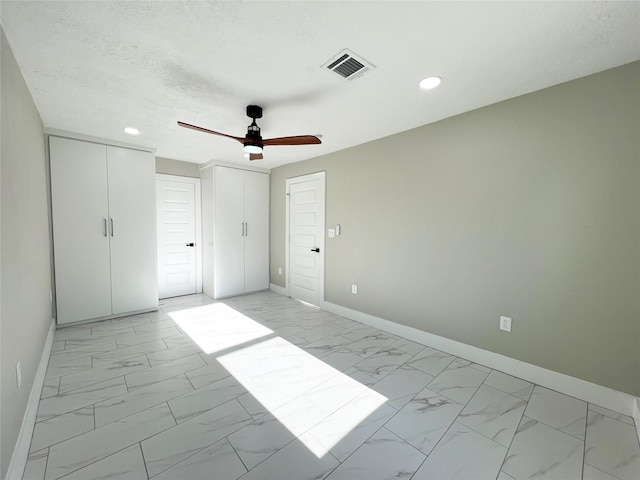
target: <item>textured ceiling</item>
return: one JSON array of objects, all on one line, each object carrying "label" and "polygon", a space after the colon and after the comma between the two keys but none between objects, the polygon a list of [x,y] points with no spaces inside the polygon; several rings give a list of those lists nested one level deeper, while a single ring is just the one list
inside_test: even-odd
[{"label": "textured ceiling", "polygon": [[[158,156],[200,163],[215,160],[248,164],[238,142],[177,127],[177,120],[243,137],[250,121],[244,114],[247,103],[264,106],[264,118],[259,122],[264,138],[308,134],[322,135],[322,146],[266,147],[264,160],[253,163],[268,168],[332,152],[435,121],[496,102],[640,59],[640,2],[403,2],[399,1],[311,2],[141,2],[1,1],[0,19],[46,127],[154,147]],[[319,67],[346,47],[377,67],[361,78],[348,82]],[[420,91],[417,82],[427,75],[441,75],[445,82],[434,91]],[[121,131],[130,124],[142,130],[140,137],[130,137]]]}]

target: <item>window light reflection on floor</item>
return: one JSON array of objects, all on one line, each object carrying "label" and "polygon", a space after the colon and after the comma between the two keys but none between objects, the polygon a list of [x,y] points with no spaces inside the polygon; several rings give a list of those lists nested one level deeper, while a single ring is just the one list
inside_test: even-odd
[{"label": "window light reflection on floor", "polygon": [[312,452],[320,458],[342,441],[368,417],[384,404],[387,398],[339,371],[284,339],[275,335],[273,331],[221,302],[205,306],[170,312],[171,316],[185,333],[207,354],[221,352],[218,360],[265,408]]},{"label": "window light reflection on floor", "polygon": [[170,316],[176,323],[198,346],[206,355],[222,351],[274,333],[273,331],[240,313],[223,303],[216,303],[207,305],[170,312]]}]

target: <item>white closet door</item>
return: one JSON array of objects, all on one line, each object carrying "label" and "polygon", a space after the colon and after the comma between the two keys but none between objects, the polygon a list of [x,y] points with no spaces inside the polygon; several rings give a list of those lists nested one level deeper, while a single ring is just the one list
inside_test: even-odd
[{"label": "white closet door", "polygon": [[243,170],[216,166],[214,175],[215,191],[214,269],[214,285],[215,299],[244,293],[244,197],[243,193],[244,175]]},{"label": "white closet door", "polygon": [[245,263],[244,267],[245,283],[245,291],[249,292],[269,289],[269,175],[256,172],[244,171],[244,209],[246,226],[245,231]]},{"label": "white closet door", "polygon": [[57,322],[62,324],[111,315],[111,289],[109,251],[109,239],[107,235],[108,201],[106,150],[104,145],[55,137],[50,137],[51,183],[57,314]]},{"label": "white closet door", "polygon": [[157,281],[155,192],[155,160],[152,153],[111,146],[107,146],[111,256],[112,296],[112,308],[113,314],[152,308],[158,306]]}]

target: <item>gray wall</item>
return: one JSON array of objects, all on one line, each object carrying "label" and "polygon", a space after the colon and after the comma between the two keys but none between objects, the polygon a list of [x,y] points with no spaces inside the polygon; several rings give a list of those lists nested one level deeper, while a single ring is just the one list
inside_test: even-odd
[{"label": "gray wall", "polygon": [[[322,170],[327,172],[326,225],[342,224],[342,236],[326,240],[325,300],[631,394],[640,395],[640,133],[640,61],[632,64],[516,98],[337,153],[271,170],[271,282],[284,287],[284,277],[276,270],[285,264],[285,179]],[[498,330],[499,315],[513,316],[513,332],[509,335]],[[358,283],[358,296],[350,293],[351,283]]]},{"label": "gray wall", "polygon": [[189,177],[200,178],[200,172],[199,165],[194,163],[175,160],[160,157],[156,157],[156,173]]},{"label": "gray wall", "polygon": [[[52,312],[50,299],[51,281],[49,228],[45,155],[45,140],[42,122],[3,31],[1,35],[1,132],[0,136],[1,246],[0,270],[1,300],[0,352],[1,376],[1,428],[0,477],[5,477],[19,432],[29,396],[51,322]],[[22,368],[22,386],[17,388],[15,367],[20,360]]]}]

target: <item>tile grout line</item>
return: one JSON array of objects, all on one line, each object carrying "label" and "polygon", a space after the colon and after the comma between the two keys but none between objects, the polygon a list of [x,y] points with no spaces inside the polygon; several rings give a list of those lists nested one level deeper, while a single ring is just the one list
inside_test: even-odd
[{"label": "tile grout line", "polygon": [[[96,430],[95,423],[95,410],[94,405],[87,405],[55,417],[52,417],[43,421],[43,422],[55,418],[65,415],[70,414],[79,410],[91,407],[94,413],[94,427],[86,431],[82,432],[76,434],[58,441],[42,447],[36,451],[32,452],[30,450],[29,454],[35,453],[44,449],[50,449],[50,448],[65,442],[72,439]],[[35,428],[34,433],[35,435]],[[32,440],[33,443],[33,437]]]},{"label": "tile grout line", "polygon": [[[582,439],[564,431],[558,428],[548,424],[542,421],[526,415],[526,411],[525,409],[525,414],[522,416],[526,416],[537,423],[539,423],[558,432],[566,435],[569,436],[574,439],[584,443],[586,439]],[[586,432],[585,430],[585,434],[586,436]]]},{"label": "tile grout line", "polygon": [[[52,480],[64,480],[65,477],[88,467],[119,453],[136,444],[137,443],[133,443],[122,448],[110,454],[95,460],[81,467],[66,473],[64,475]],[[46,479],[46,474],[45,477]]]},{"label": "tile grout line", "polygon": [[510,451],[516,436],[517,436],[519,428],[525,415],[526,409],[528,405],[529,401],[525,400],[526,404],[518,421],[518,424],[515,431],[513,436],[510,441],[505,454],[505,457],[502,462],[500,468],[498,472],[498,476],[502,471],[506,461],[509,457],[509,453]]},{"label": "tile grout line", "polygon": [[[434,452],[442,440],[447,434],[452,427],[457,421],[460,415],[464,410],[471,400],[475,395],[479,389],[482,384],[480,384],[476,389],[473,394],[469,399],[464,405],[460,404],[463,407],[460,412],[451,423],[447,429],[436,443],[427,456],[427,459]],[[455,400],[450,398],[443,394],[438,392],[434,392],[441,396],[449,399],[457,403]],[[497,444],[495,441],[490,439],[492,441]],[[463,424],[465,427],[467,426]],[[476,430],[470,429],[474,431]]]},{"label": "tile grout line", "polygon": [[[189,455],[178,462],[155,474],[154,477],[182,463],[205,450],[206,449],[214,445],[223,439],[225,439],[229,436],[225,436],[217,441],[198,449]],[[140,443],[165,432],[169,430],[174,427],[184,424],[186,422],[182,422],[182,424],[175,423],[177,424],[166,429],[142,440]],[[234,401],[238,403],[236,399],[232,399],[220,405],[221,406]],[[188,420],[189,421],[201,415],[206,414],[206,411],[200,414],[193,417]],[[232,432],[228,435],[230,435],[236,432],[242,428],[247,425],[245,425]],[[164,402],[168,405],[168,402]],[[173,412],[171,412],[172,416],[173,416]],[[240,404],[241,408],[243,406]],[[170,411],[172,409],[169,407]],[[146,460],[145,463],[146,466]]]},{"label": "tile grout line", "polygon": [[[240,476],[240,477],[244,475],[250,471],[251,469],[248,468],[244,461],[238,453],[235,447],[231,442],[228,437],[229,437],[229,435],[225,437],[224,438],[224,439],[230,446],[244,467],[246,471],[246,472],[241,475]],[[252,468],[256,468],[261,462],[257,464]],[[269,457],[265,458],[266,461],[266,459],[271,457],[271,454]],[[277,453],[278,449],[275,453],[273,454]]]},{"label": "tile grout line", "polygon": [[[618,415],[621,415],[630,418],[634,423],[634,424],[631,424],[623,421],[618,418],[599,412],[595,411],[592,411],[591,406],[599,406],[591,403],[588,403],[588,407],[587,414],[592,413],[595,415],[599,415],[605,418],[607,418],[611,420],[614,420],[625,425],[631,426],[631,427],[635,428],[635,424],[635,419],[626,415],[615,412],[613,413],[618,413]],[[605,407],[600,407],[603,408]]]},{"label": "tile grout line", "polygon": [[586,461],[586,448],[588,432],[589,422],[589,407],[587,404],[587,411],[585,417],[585,436],[583,444],[583,452],[581,470],[581,478],[584,478],[584,473]]},{"label": "tile grout line", "polygon": [[148,472],[147,464],[143,449],[141,443],[143,442],[141,441],[137,444],[140,451],[140,453],[142,457],[143,463],[144,466],[147,479],[150,479],[149,470]]}]

